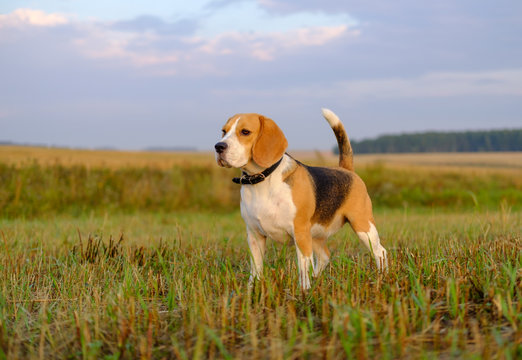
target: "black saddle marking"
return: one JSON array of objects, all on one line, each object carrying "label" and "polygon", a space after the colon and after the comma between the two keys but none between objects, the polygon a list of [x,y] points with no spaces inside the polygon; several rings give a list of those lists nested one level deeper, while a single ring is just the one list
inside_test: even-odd
[{"label": "black saddle marking", "polygon": [[349,192],[352,181],[352,177],[350,173],[339,169],[320,167],[313,167],[304,165],[311,177],[315,186],[316,209],[312,218],[320,224],[326,224],[331,221],[335,213],[341,206],[345,200]]}]

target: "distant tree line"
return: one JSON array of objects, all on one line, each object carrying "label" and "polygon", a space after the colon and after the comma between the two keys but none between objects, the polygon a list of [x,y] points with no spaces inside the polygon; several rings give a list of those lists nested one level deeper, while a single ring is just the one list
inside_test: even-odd
[{"label": "distant tree line", "polygon": [[[522,151],[522,129],[515,129],[513,130],[471,131],[461,132],[429,132],[408,134],[392,135],[384,135],[374,139],[369,139],[358,141],[354,140],[351,143],[355,154],[370,153],[398,153],[421,152],[483,152],[506,151]],[[335,147],[334,152],[338,153],[337,147]]]}]

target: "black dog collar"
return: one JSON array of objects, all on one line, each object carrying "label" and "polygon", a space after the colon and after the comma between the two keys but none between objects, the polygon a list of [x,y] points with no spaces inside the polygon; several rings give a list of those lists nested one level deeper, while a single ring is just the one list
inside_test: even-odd
[{"label": "black dog collar", "polygon": [[242,184],[253,185],[259,183],[263,181],[278,167],[281,162],[283,158],[281,158],[281,159],[271,166],[260,173],[249,175],[244,172],[240,178],[233,178],[232,181],[237,184]]}]

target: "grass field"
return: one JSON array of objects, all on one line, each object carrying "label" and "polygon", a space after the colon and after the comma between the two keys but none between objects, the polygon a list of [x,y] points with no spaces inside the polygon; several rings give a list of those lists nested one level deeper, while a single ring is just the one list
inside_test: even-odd
[{"label": "grass field", "polygon": [[[229,184],[232,172],[218,169],[199,154],[194,161],[189,155],[166,165],[149,166],[153,159],[135,163],[118,153],[119,160],[110,159],[110,153],[103,153],[103,162],[93,153],[90,166],[61,160],[75,157],[67,150],[55,151],[55,161],[35,164],[30,156],[18,164],[6,159],[9,151],[0,151],[0,271],[0,358],[82,358],[86,359],[153,358],[360,358],[498,358],[513,359],[522,357],[522,226],[520,169],[516,165],[488,166],[477,160],[473,166],[450,169],[409,163],[394,167],[382,162],[361,164],[360,169],[374,199],[378,227],[390,257],[390,272],[378,275],[372,260],[348,227],[331,238],[332,263],[305,294],[299,290],[294,246],[269,243],[264,277],[250,291],[247,286],[249,259],[242,220],[237,209],[237,188]],[[143,160],[157,154],[143,154]],[[317,156],[316,162],[328,161]]]}]

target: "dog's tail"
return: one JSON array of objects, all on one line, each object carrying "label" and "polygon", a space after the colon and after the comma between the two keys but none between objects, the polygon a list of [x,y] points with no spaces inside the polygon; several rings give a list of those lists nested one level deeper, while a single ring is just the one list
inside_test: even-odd
[{"label": "dog's tail", "polygon": [[343,124],[335,113],[328,109],[323,108],[322,113],[324,117],[328,122],[332,128],[336,137],[338,143],[339,153],[339,166],[348,170],[352,171],[354,170],[353,161],[353,153],[351,145]]}]

